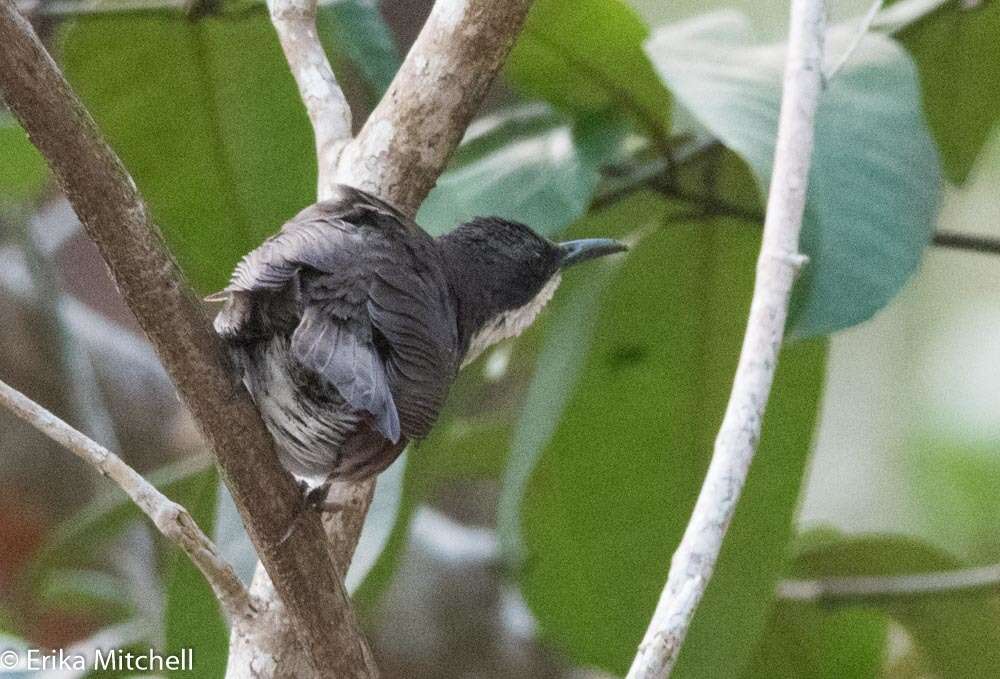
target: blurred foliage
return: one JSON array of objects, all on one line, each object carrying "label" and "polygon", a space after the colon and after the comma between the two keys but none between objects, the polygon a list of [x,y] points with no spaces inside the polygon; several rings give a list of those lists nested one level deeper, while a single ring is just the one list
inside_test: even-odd
[{"label": "blurred foliage", "polygon": [[[158,16],[105,16],[81,18],[66,27],[61,63],[70,80],[133,175],[180,262],[200,293],[222,288],[237,260],[315,196],[315,161],[311,130],[273,29],[264,12],[205,18],[196,22]],[[341,2],[321,8],[318,26],[347,56],[361,59],[378,92],[386,85],[398,57],[383,25],[368,11],[350,6],[361,2]]]},{"label": "blurred foliage", "polygon": [[960,444],[950,441],[924,439],[913,443],[906,458],[910,483],[910,493],[916,519],[923,525],[923,532],[932,541],[952,553],[977,562],[1000,561],[1000,498],[996,491],[1000,484],[1000,447],[999,443]]},{"label": "blurred foliage", "polygon": [[10,114],[0,108],[0,149],[2,149],[3,161],[0,165],[0,209],[29,201],[36,198],[47,176],[46,165],[41,155],[30,142],[27,136]]},{"label": "blurred foliage", "polygon": [[[601,215],[611,232],[654,226],[632,252],[606,293],[580,375],[548,444],[542,449],[520,510],[527,553],[519,574],[526,597],[545,634],[578,661],[620,672],[626,669],[655,605],[671,553],[685,526],[704,473],[729,392],[749,303],[760,233],[728,219],[697,223],[674,215],[677,207],[654,197],[641,195]],[[721,676],[746,663],[779,572],[809,446],[823,374],[824,342],[791,346],[782,357],[760,451],[709,591],[697,614],[675,676]]]},{"label": "blurred foliage", "polygon": [[489,214],[533,224],[542,233],[551,236],[586,213],[600,178],[600,170],[619,155],[625,131],[620,122],[608,114],[593,114],[575,123],[544,106],[530,105],[501,112],[475,123],[470,127],[449,168],[440,178],[418,213],[418,221],[433,234],[445,233],[456,224],[478,215]]},{"label": "blurred foliage", "polygon": [[[802,239],[803,252],[811,258],[796,286],[788,329],[794,337],[822,335],[867,319],[890,300],[915,270],[934,229],[939,175],[934,147],[920,113],[916,74],[903,50],[886,37],[868,35],[823,93],[817,115],[815,146]],[[773,160],[773,141],[777,132],[785,44],[758,46],[750,42],[749,21],[740,15],[721,12],[660,29],[648,45],[655,65],[680,102],[714,135],[749,164],[766,195]],[[831,54],[843,54],[853,34],[845,30],[831,32],[827,47]]]},{"label": "blurred foliage", "polygon": [[[1000,4],[992,0],[980,2],[945,2],[941,8],[905,27],[896,36],[913,56],[920,73],[925,111],[942,157],[945,171],[950,181],[963,183],[1000,115],[1000,42]],[[905,2],[896,2],[897,8]]]},{"label": "blurred foliage", "polygon": [[[520,98],[476,120],[417,217],[435,235],[476,214],[494,214],[523,221],[550,237],[615,236],[636,243],[630,255],[569,272],[550,308],[521,339],[494,348],[462,373],[435,430],[382,478],[349,583],[367,609],[392,580],[415,508],[455,481],[484,478],[499,486],[498,531],[509,575],[520,586],[544,638],[575,661],[619,672],[627,666],[652,611],[704,473],[728,393],[749,303],[780,96],[786,0],[743,1],[537,0],[505,69],[506,83]],[[996,602],[990,594],[835,603],[774,600],[778,579],[943,571],[971,563],[998,558],[995,493],[996,445],[958,446],[947,440],[917,441],[906,460],[922,539],[824,534],[793,541],[793,523],[824,380],[826,340],[793,341],[783,352],[761,446],[714,578],[685,645],[675,677],[989,677],[1000,665]],[[222,286],[237,259],[313,199],[315,179],[312,134],[263,6],[234,0],[219,13],[195,20],[167,12],[82,16],[57,26],[55,44],[61,64],[132,173],[186,273],[202,293]],[[941,169],[950,182],[964,181],[1000,111],[1000,4],[898,1],[887,8],[901,19],[866,38],[822,96],[803,241],[811,260],[796,287],[791,332],[794,339],[825,335],[869,318],[889,303],[917,267],[936,224]],[[67,610],[98,609],[121,643],[164,642],[167,649],[194,645],[200,676],[221,676],[228,634],[209,591],[187,559],[157,541],[147,558],[149,597],[163,590],[159,609],[128,592],[131,575],[110,563],[140,514],[119,495],[93,503],[53,536],[19,586],[38,601]],[[318,29],[359,116],[386,90],[399,64],[399,52],[374,2],[341,0],[321,6]],[[152,475],[160,488],[193,511],[234,562],[247,564],[251,546],[211,467],[197,460]],[[47,181],[41,159],[6,113],[0,115],[0,210],[35,204]],[[835,62],[856,29],[856,17],[831,30],[828,61]],[[914,648],[904,659],[890,658],[890,639],[901,629]],[[870,4],[853,0],[833,7],[843,20]],[[4,633],[21,633],[13,614],[0,620]],[[751,15],[712,13],[735,5]],[[751,43],[749,20],[764,43]]]},{"label": "blurred foliage", "polygon": [[[858,596],[842,600],[828,599],[809,603],[780,601],[772,617],[772,627],[797,626],[798,653],[780,658],[781,646],[789,642],[767,636],[759,651],[757,664],[767,661],[768,677],[825,676],[877,676],[884,663],[873,663],[872,653],[877,647],[877,635],[885,636],[885,621],[891,619],[904,628],[915,647],[921,672],[944,678],[994,677],[1000,664],[1000,606],[989,588],[979,591],[916,596]],[[944,552],[913,539],[899,536],[867,536],[847,537],[830,534],[815,539],[806,540],[792,562],[793,577],[817,579],[851,576],[881,576],[947,572],[967,565]],[[816,658],[818,674],[801,674],[800,657]],[[855,640],[838,654],[823,653],[833,639],[839,644],[852,636]],[[867,654],[856,656],[851,654],[867,648]],[[866,664],[869,668],[862,674],[859,670]],[[808,625],[799,628],[796,621]]]},{"label": "blurred foliage", "polygon": [[539,0],[534,3],[506,67],[509,81],[527,95],[544,99],[564,110],[577,115],[613,111],[630,115],[646,133],[664,143],[669,133],[669,97],[642,50],[642,45],[650,30],[622,0]]}]

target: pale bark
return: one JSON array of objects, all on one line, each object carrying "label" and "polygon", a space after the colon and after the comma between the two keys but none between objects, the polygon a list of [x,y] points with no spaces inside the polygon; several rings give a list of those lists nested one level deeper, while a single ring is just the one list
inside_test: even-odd
[{"label": "pale bark", "polygon": [[760,437],[763,418],[780,353],[793,282],[805,259],[799,252],[799,241],[814,134],[814,120],[822,87],[825,5],[822,0],[793,0],[777,144],[753,296],[741,353],[724,419],[715,443],[712,459],[694,511],[670,566],[668,578],[650,624],[628,674],[628,679],[658,679],[670,675],[697,607],[708,584],[739,499]]}]

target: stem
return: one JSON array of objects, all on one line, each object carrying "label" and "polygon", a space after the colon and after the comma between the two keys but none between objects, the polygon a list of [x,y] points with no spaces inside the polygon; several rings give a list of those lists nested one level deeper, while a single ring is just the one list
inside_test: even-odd
[{"label": "stem", "polygon": [[798,251],[814,132],[814,120],[822,85],[823,41],[825,26],[825,3],[821,0],[792,0],[789,42],[773,174],[750,314],[733,387],[705,481],[680,545],[673,557],[667,581],[650,624],[628,675],[628,679],[652,679],[668,676],[676,662],[692,618],[710,580],[728,527],[739,500],[760,436],[764,414],[780,352],[793,282],[805,259]]}]

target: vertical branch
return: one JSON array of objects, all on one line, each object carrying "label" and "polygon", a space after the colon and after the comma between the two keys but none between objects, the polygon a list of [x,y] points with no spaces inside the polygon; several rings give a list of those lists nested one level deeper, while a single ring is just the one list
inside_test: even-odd
[{"label": "vertical branch", "polygon": [[790,31],[776,149],[760,255],[747,327],[732,390],[707,475],[689,523],[671,563],[668,578],[651,621],[628,674],[628,679],[657,679],[667,676],[674,666],[695,611],[711,577],[727,529],[733,516],[761,434],[763,417],[780,352],[793,282],[805,259],[798,250],[814,134],[814,120],[823,81],[823,37],[825,29],[825,5],[823,0],[792,0]]},{"label": "vertical branch", "polygon": [[318,37],[316,26],[317,0],[267,0],[270,16],[309,117],[314,132],[318,169],[318,200],[324,200],[330,196],[336,164],[341,152],[351,137],[351,112],[347,101],[338,83]]}]

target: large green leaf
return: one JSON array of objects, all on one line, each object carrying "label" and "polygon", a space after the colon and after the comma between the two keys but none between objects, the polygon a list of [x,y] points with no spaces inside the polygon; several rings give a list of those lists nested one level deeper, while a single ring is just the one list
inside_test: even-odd
[{"label": "large green leaf", "polygon": [[506,72],[510,81],[526,94],[545,99],[560,108],[575,114],[589,114],[613,109],[631,114],[648,135],[662,141],[668,136],[670,99],[642,50],[642,44],[650,31],[642,21],[622,0],[538,0],[533,6],[507,64]]},{"label": "large green leaf", "polygon": [[[693,223],[670,220],[671,206],[641,193],[616,207],[616,227],[625,231],[651,222],[664,224],[632,250],[605,297],[581,375],[530,480],[521,511],[526,557],[520,576],[525,597],[539,621],[543,634],[577,661],[622,672],[629,664],[661,590],[670,560],[700,488],[731,385],[749,303],[759,234],[742,224],[723,220]],[[823,374],[825,344],[811,341],[794,345],[783,353],[758,455],[711,585],[698,612],[674,677],[739,676],[765,623],[775,580],[782,568],[786,542],[811,439]]]},{"label": "large green leaf", "polygon": [[199,290],[203,292],[222,287],[237,260],[310,201],[314,193],[314,154],[310,131],[291,76],[269,22],[262,14],[244,18],[204,19],[195,23],[164,17],[109,16],[79,20],[67,31],[62,62],[68,77],[135,178],[180,263]]},{"label": "large green leaf", "polygon": [[[1000,606],[991,592],[984,592],[977,597],[973,595],[875,599],[850,605],[884,612],[906,628],[934,676],[950,679],[973,679],[996,676],[1000,663]],[[891,536],[866,536],[831,541],[804,549],[796,559],[795,572],[798,577],[818,578],[846,576],[882,576],[946,571],[962,567],[962,563],[945,553],[910,538]],[[828,608],[832,602],[822,602]]]},{"label": "large green leaf", "polygon": [[[529,479],[539,456],[555,432],[585,364],[604,292],[614,278],[623,259],[618,257],[596,263],[587,271],[574,271],[561,283],[558,295],[550,304],[544,324],[544,338],[536,360],[534,375],[524,397],[520,416],[514,429],[504,475],[497,520],[500,545],[507,562],[517,564],[524,558],[520,511]],[[605,211],[582,220],[572,228],[572,236],[592,237],[606,234],[620,228],[628,213],[626,209]]]},{"label": "large green leaf", "polygon": [[748,679],[763,677],[770,679],[875,679],[880,676],[886,654],[886,641],[889,619],[878,611],[855,609],[829,611],[811,604],[780,601],[775,607],[752,662],[744,676]]},{"label": "large green leaf", "polygon": [[981,2],[947,2],[941,9],[902,29],[896,35],[914,57],[920,73],[924,106],[930,127],[937,141],[946,174],[950,180],[960,184],[965,181],[979,152],[1000,114],[1000,2],[986,0]]},{"label": "large green leaf", "polygon": [[574,124],[542,105],[530,105],[511,110],[477,121],[470,127],[449,168],[440,178],[420,210],[417,220],[432,233],[439,234],[474,216],[493,215],[527,223],[542,233],[552,235],[585,213],[600,178],[600,167],[617,152],[623,129],[612,116],[593,116]]},{"label": "large green leaf", "polygon": [[[221,288],[237,260],[315,197],[315,157],[311,131],[292,78],[265,11],[205,18],[195,22],[167,16],[106,16],[78,19],[65,34],[62,60],[65,71],[143,191],[173,251],[199,291]],[[396,57],[375,9],[365,3],[346,0],[320,9],[319,27],[331,44],[359,60],[361,69],[381,89],[395,68]]]},{"label": "large green leaf", "polygon": [[[789,332],[798,338],[825,334],[866,320],[887,303],[915,270],[934,229],[940,180],[936,152],[920,112],[920,98],[915,69],[903,50],[888,37],[869,35],[824,92],[816,121],[816,138],[801,247],[811,259],[796,287]],[[714,135],[749,164],[763,188],[769,184],[780,101],[784,45],[750,45],[747,20],[736,13],[721,13],[659,30],[646,46],[660,75],[677,98]],[[827,51],[837,55],[845,48],[851,31],[832,31]]]}]

